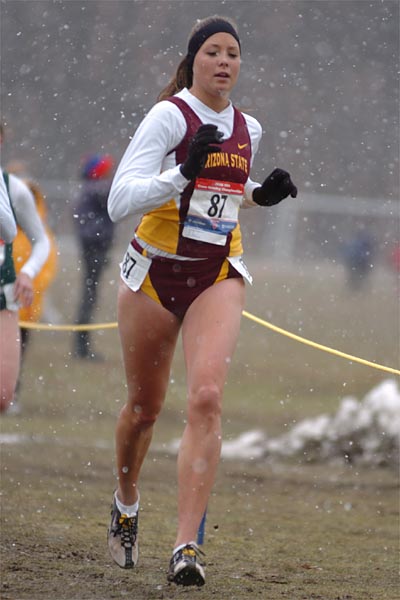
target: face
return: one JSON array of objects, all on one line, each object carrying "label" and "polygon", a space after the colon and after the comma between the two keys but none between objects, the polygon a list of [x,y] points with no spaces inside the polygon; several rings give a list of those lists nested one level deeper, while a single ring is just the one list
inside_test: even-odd
[{"label": "face", "polygon": [[208,97],[228,98],[231,91],[235,85],[240,71],[240,53],[239,44],[233,36],[224,32],[220,32],[209,37],[200,48],[195,57],[193,65],[193,83],[191,91],[202,100]]}]

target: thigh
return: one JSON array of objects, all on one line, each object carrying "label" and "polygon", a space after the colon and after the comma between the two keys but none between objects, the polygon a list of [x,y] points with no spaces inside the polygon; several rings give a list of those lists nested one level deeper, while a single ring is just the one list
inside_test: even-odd
[{"label": "thigh", "polygon": [[171,364],[180,327],[179,319],[141,291],[133,292],[121,281],[118,296],[118,324],[128,388],[129,401],[137,405],[151,405],[153,409],[159,409],[164,399],[170,375]]},{"label": "thigh", "polygon": [[203,292],[192,304],[187,312],[183,322],[182,335],[188,381],[189,392],[196,387],[206,384],[216,384],[222,392],[231,360],[235,349],[240,329],[241,316],[244,304],[245,290],[245,284],[241,278],[235,278],[221,281],[213,285]]},{"label": "thigh", "polygon": [[0,376],[2,391],[7,391],[7,395],[12,394],[16,384],[20,366],[20,332],[18,324],[18,314],[16,311],[0,310]]}]

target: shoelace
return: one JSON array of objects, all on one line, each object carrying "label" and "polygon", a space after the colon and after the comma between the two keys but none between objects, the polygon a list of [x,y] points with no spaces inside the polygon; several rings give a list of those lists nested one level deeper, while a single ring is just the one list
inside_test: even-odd
[{"label": "shoelace", "polygon": [[198,560],[201,565],[201,559],[200,561],[201,556],[205,557],[205,553],[196,546],[192,545],[187,545],[179,551],[175,562],[178,562],[182,556],[183,557],[191,562],[195,562]]},{"label": "shoelace", "polygon": [[121,535],[121,544],[124,548],[128,548],[132,547],[135,543],[137,534],[137,521],[136,517],[127,517],[122,515],[118,521],[118,525],[114,533],[114,537],[120,533]]}]

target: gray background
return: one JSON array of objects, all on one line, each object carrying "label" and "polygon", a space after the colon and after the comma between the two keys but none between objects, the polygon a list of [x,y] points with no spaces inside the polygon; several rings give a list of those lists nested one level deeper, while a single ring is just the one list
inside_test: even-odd
[{"label": "gray background", "polygon": [[221,2],[105,0],[77,1],[1,0],[1,114],[7,130],[1,163],[17,158],[28,160],[33,174],[42,179],[77,179],[80,156],[88,152],[109,151],[119,160],[138,122],[155,101],[160,90],[169,80],[186,48],[187,38],[195,19],[217,13],[234,17],[239,27],[243,50],[242,72],[233,99],[239,107],[252,114],[262,123],[265,134],[254,168],[254,175],[261,179],[276,165],[289,169],[302,192],[390,198],[398,198],[398,101],[399,3],[395,1],[334,0],[296,1],[231,1]]}]

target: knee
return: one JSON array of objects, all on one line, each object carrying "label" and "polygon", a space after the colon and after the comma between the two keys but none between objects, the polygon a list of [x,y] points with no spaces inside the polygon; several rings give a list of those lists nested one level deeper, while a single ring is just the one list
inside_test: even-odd
[{"label": "knee", "polygon": [[132,403],[125,406],[122,410],[124,416],[130,420],[135,429],[142,430],[147,429],[152,427],[156,421],[160,410],[154,409],[150,409],[139,404]]},{"label": "knee", "polygon": [[216,384],[211,383],[209,384],[204,384],[192,393],[189,399],[189,406],[188,417],[189,421],[196,419],[212,419],[219,418],[221,414],[222,392]]}]

